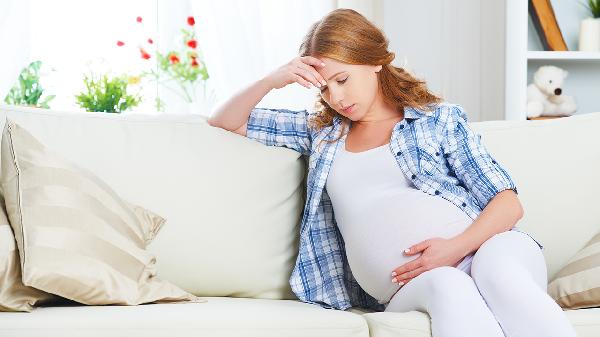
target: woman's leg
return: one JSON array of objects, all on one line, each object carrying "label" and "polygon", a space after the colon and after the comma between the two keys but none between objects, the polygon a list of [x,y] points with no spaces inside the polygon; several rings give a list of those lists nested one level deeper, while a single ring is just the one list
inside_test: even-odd
[{"label": "woman's leg", "polygon": [[533,336],[546,337],[576,337],[576,333],[561,308],[547,293],[547,270],[543,254],[535,241],[526,234],[516,231],[507,231],[495,235],[483,243],[476,252],[472,260],[470,273],[479,291],[500,324],[506,337],[529,337]]},{"label": "woman's leg", "polygon": [[505,337],[497,321],[481,296],[472,278],[466,273],[454,267],[445,266],[432,269],[419,275],[400,288],[398,292],[394,295],[386,306],[385,312],[405,312],[415,310],[428,313],[431,319],[432,337]]}]

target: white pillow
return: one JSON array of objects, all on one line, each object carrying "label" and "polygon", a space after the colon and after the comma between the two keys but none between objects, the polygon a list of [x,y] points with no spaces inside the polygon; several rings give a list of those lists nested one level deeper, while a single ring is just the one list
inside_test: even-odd
[{"label": "white pillow", "polygon": [[23,284],[82,303],[92,305],[114,304],[131,305],[153,302],[185,301],[190,302],[207,302],[156,276],[156,257],[145,249],[165,222],[163,218],[143,208],[122,200],[112,189],[88,170],[74,164],[48,149],[27,131],[7,118],[1,144],[2,168],[0,180],[4,194],[7,214],[14,233],[20,255]]},{"label": "white pillow", "polygon": [[38,305],[60,299],[58,296],[44,292],[34,288],[25,286],[21,280],[21,273],[19,260],[19,256],[12,230],[6,214],[3,197],[0,194],[0,311],[20,311],[31,312],[34,305]]}]

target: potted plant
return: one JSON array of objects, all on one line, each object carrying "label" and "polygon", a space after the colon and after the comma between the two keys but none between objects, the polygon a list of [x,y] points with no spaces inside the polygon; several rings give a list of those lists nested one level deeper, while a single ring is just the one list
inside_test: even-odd
[{"label": "potted plant", "polygon": [[40,70],[42,63],[41,61],[34,61],[22,70],[15,85],[11,88],[4,100],[6,104],[16,105],[20,105],[36,107],[49,109],[49,102],[56,97],[52,95],[45,96],[43,100],[41,97],[45,90],[40,83]]},{"label": "potted plant", "polygon": [[85,91],[76,96],[77,104],[87,111],[94,112],[98,112],[121,113],[139,104],[141,97],[137,94],[128,94],[127,89],[130,79],[125,75],[113,77],[112,78],[105,74],[98,76],[91,75],[84,75]]},{"label": "potted plant", "polygon": [[580,3],[588,10],[591,15],[591,17],[583,19],[580,24],[579,41],[579,51],[600,51],[600,0],[587,0],[587,3]]}]

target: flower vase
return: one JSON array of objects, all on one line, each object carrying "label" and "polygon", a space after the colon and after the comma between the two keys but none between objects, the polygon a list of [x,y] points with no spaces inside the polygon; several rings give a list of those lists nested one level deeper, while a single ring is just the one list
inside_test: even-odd
[{"label": "flower vase", "polygon": [[582,20],[580,25],[579,40],[579,51],[600,51],[600,18],[587,18]]}]

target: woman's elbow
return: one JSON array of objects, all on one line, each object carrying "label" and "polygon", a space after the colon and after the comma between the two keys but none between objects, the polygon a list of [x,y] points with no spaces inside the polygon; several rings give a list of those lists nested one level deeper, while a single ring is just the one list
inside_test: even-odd
[{"label": "woman's elbow", "polygon": [[517,219],[521,219],[524,215],[524,210],[522,205],[520,201],[517,196],[515,196],[516,202],[516,215]]}]

